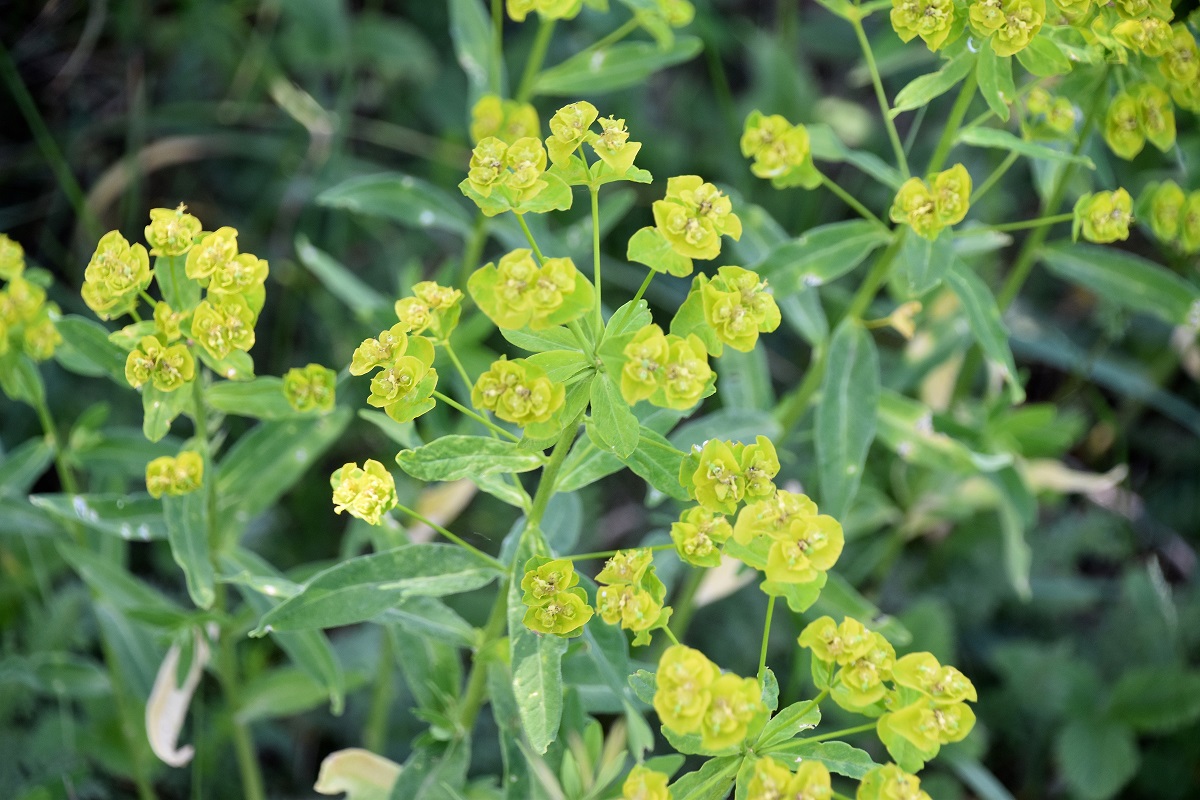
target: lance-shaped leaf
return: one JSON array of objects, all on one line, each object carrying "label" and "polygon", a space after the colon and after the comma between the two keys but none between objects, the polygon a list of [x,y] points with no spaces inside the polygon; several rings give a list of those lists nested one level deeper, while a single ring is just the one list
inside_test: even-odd
[{"label": "lance-shaped leaf", "polygon": [[821,511],[838,519],[844,518],[859,486],[870,446],[874,438],[880,385],[878,357],[870,334],[857,322],[847,319],[837,328],[830,342],[828,365],[815,417],[815,438],[821,494]]},{"label": "lance-shaped leaf", "polygon": [[544,460],[540,454],[519,449],[517,443],[480,436],[464,435],[447,435],[421,447],[401,451],[397,456],[397,462],[404,471],[421,481],[445,481],[497,473],[518,473],[530,471],[541,466]]},{"label": "lance-shaped leaf", "polygon": [[163,514],[166,522],[168,537],[173,557],[184,573],[189,596],[198,607],[208,609],[214,600],[215,573],[211,562],[208,537],[207,510],[204,491],[196,491],[182,496],[164,496],[163,501]]}]

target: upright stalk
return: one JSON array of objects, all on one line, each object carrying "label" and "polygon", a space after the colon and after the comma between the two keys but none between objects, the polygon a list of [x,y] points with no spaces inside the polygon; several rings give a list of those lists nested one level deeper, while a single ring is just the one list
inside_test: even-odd
[{"label": "upright stalk", "polygon": [[533,95],[533,86],[544,61],[549,44],[551,40],[556,21],[552,19],[540,18],[539,25],[529,57],[526,63],[516,100],[523,103],[529,101]]},{"label": "upright stalk", "polygon": [[[264,784],[251,735],[247,726],[239,717],[241,705],[240,692],[241,685],[235,647],[233,626],[227,623],[222,626],[217,644],[216,665],[217,678],[228,708],[233,742],[242,782],[243,796],[248,800],[266,800]],[[219,554],[224,544],[217,522],[218,505],[217,501],[215,468],[209,435],[207,413],[203,392],[202,379],[198,376],[194,383],[194,410],[195,436],[200,446],[207,470],[203,484],[207,509],[206,517],[208,529],[209,555],[214,568],[220,573]],[[217,619],[228,620],[226,584],[218,582],[215,587],[213,610]]]},{"label": "upright stalk", "polygon": [[591,201],[593,253],[594,267],[595,302],[594,315],[596,335],[600,335],[604,328],[602,313],[602,291],[601,268],[599,205],[598,197],[599,187],[592,184],[589,188]]},{"label": "upright stalk", "polygon": [[899,167],[906,178],[911,175],[903,147],[893,120],[890,114],[890,105],[883,87],[881,77],[868,39],[863,28],[861,20],[854,18],[851,22],[861,47],[872,81],[877,99],[893,150]]},{"label": "upright stalk", "polygon": [[757,675],[761,686],[765,676],[766,662],[772,618],[777,596],[771,595],[769,599],[764,623],[760,653],[759,665]]},{"label": "upright stalk", "polygon": [[972,70],[963,82],[940,139],[928,165],[927,174],[931,174],[940,170],[944,164],[967,111],[974,97],[977,86],[976,70]]}]

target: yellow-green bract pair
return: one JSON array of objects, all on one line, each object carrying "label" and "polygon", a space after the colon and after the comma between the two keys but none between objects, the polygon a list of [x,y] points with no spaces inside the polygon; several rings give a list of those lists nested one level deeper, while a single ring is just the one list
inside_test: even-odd
[{"label": "yellow-green bract pair", "polygon": [[768,714],[760,686],[755,679],[721,673],[718,667],[699,651],[682,645],[674,645],[666,649],[659,661],[653,705],[664,726],[679,734],[699,733],[702,748],[715,751],[738,746],[756,729],[760,729]]},{"label": "yellow-green bract pair", "polygon": [[964,219],[969,208],[972,184],[969,173],[961,163],[935,175],[929,183],[914,176],[901,185],[890,211],[891,221],[908,224],[918,235],[930,240],[935,240],[943,229],[956,224]]},{"label": "yellow-green bract pair", "polygon": [[1147,186],[1138,204],[1145,207],[1154,234],[1160,241],[1178,246],[1181,251],[1188,254],[1200,252],[1200,189],[1186,194],[1174,181],[1166,181],[1160,184],[1154,183]]},{"label": "yellow-green bract pair", "polygon": [[54,355],[62,339],[54,324],[59,315],[59,307],[54,302],[47,302],[45,289],[25,277],[25,264],[23,248],[6,235],[0,233],[0,279],[9,282],[0,292],[0,357],[19,350],[35,361],[46,361]]},{"label": "yellow-green bract pair", "polygon": [[204,466],[203,457],[197,452],[185,450],[174,456],[165,456],[153,459],[147,464],[145,478],[148,493],[156,499],[166,495],[178,496],[197,491],[203,484]]},{"label": "yellow-green bract pair", "polygon": [[1085,240],[1098,243],[1109,243],[1127,239],[1129,234],[1129,226],[1132,221],[1132,199],[1126,190],[1120,188],[1114,191],[1105,191],[1086,194],[1080,197],[1074,207],[1073,238],[1078,239],[1081,235]]}]

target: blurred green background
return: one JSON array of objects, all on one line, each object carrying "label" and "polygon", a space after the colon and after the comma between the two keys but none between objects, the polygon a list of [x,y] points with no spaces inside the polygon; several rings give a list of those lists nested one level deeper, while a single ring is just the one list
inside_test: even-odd
[{"label": "blurred green background", "polygon": [[[1195,550],[1200,540],[1200,355],[1165,347],[1170,331],[1037,270],[1007,319],[1030,404],[1049,404],[1017,414],[994,402],[946,417],[971,442],[992,443],[1111,478],[1084,492],[1047,491],[1028,534],[1033,560],[1029,597],[1018,596],[1003,568],[1003,519],[975,504],[963,478],[875,457],[847,528],[849,543],[838,571],[913,632],[914,644],[963,669],[980,688],[980,731],[933,764],[922,779],[934,798],[1192,798],[1200,796],[1200,609]],[[447,5],[442,2],[305,0],[155,3],[140,0],[9,2],[0,27],[0,226],[61,281],[50,294],[66,311],[89,314],[76,293],[97,236],[112,228],[139,237],[149,208],[186,204],[209,228],[236,226],[242,246],[271,262],[268,300],[253,353],[260,375],[316,361],[340,369],[376,321],[351,310],[296,248],[302,236],[385,297],[397,297],[422,276],[459,276],[463,237],[316,202],[322,192],[352,177],[392,171],[417,176],[457,197],[467,158],[469,109],[476,92],[455,57]],[[655,178],[694,172],[729,188],[752,224],[733,256],[749,264],[774,239],[849,216],[828,192],[776,191],[752,177],[737,148],[742,121],[751,108],[831,127],[850,148],[889,155],[852,29],[813,3],[701,1],[689,33],[704,43],[698,56],[628,89],[588,99],[626,122]],[[0,688],[0,787],[52,786],[47,796],[120,797],[127,787],[106,772],[112,721],[95,702],[62,703],[8,693]],[[326,476],[340,464],[372,456],[388,462],[397,445],[358,421],[275,511],[253,525],[247,543],[279,568],[305,570],[362,546],[362,535],[332,513]],[[0,657],[58,647],[86,652],[95,646],[86,593],[64,573],[56,583],[49,624],[34,624],[18,520],[0,521]],[[359,690],[340,719],[322,707],[266,710],[255,729],[275,796],[309,796],[320,757],[357,742],[370,697]],[[52,365],[44,370],[56,418],[71,426],[99,401],[107,407],[106,431],[133,431],[121,457],[94,461],[92,491],[135,487],[153,447],[137,441],[141,410],[131,394],[100,380],[76,377]],[[581,549],[634,545],[669,523],[672,511],[645,508],[636,480],[619,475],[584,493]],[[729,670],[752,671],[764,598],[745,590],[697,611],[688,638]],[[605,199],[613,233],[606,239],[606,296],[612,304],[632,294],[644,274],[621,261],[627,236],[647,222],[657,186],[615,191]],[[879,334],[886,384],[910,393],[931,392],[930,375],[962,345],[962,333],[930,316],[926,344],[941,354],[920,362],[899,335]],[[868,24],[890,93],[936,63],[919,43],[903,46],[879,13]],[[793,311],[783,329],[764,339],[773,391],[781,397],[802,378],[811,352]],[[1038,216],[1037,177],[1021,162],[975,214],[992,223]],[[629,14],[617,3],[608,15],[590,11],[557,29],[546,64],[555,64],[616,28]],[[807,664],[794,644],[802,618],[777,626],[769,660],[791,698],[806,692]],[[785,476],[807,486],[813,476],[810,416],[781,433]],[[505,509],[484,496],[454,525],[475,542],[499,542],[511,521]],[[944,97],[920,114],[899,118],[918,164],[932,151],[950,102]],[[1166,169],[1157,153],[1125,165],[1102,156],[1098,185],[1139,187]],[[333,637],[352,675],[369,678],[376,630],[350,630]],[[131,564],[145,578],[181,591],[164,547],[134,544]],[[6,451],[41,432],[33,412],[3,400],[0,441]],[[853,168],[830,164],[830,175],[877,212],[891,203],[888,192]],[[391,717],[386,755],[400,761],[424,724],[399,707]],[[505,56],[511,85],[519,77],[536,25],[505,26]],[[504,342],[475,325],[463,355],[475,372]],[[685,282],[659,280],[647,295],[658,315],[670,315],[687,290]],[[226,777],[220,751],[201,747],[197,768],[217,798]],[[1158,251],[1152,240],[1136,233],[1127,246],[1195,278],[1197,266]],[[1195,118],[1183,112],[1178,157],[1195,161],[1200,151]],[[843,308],[855,286],[853,275],[820,290],[826,308]],[[1013,250],[985,253],[978,270],[995,285]],[[1001,155],[958,151],[974,175],[987,174]],[[586,247],[587,219],[576,209],[576,238],[560,225],[562,247]],[[164,796],[188,796],[185,775],[162,776]],[[536,99],[543,121],[569,97]],[[506,250],[502,236],[490,241],[481,262]],[[475,769],[486,773],[496,753],[479,750]],[[59,490],[50,472],[34,491]]]}]

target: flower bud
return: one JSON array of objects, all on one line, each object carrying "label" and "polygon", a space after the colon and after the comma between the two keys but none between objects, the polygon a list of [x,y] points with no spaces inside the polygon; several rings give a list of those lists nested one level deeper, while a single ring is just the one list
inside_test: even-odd
[{"label": "flower bud", "polygon": [[361,469],[354,463],[347,463],[333,473],[331,479],[335,512],[340,514],[344,511],[373,525],[379,524],[383,514],[395,507],[397,503],[394,479],[381,463],[368,458]]},{"label": "flower bud", "polygon": [[1104,129],[1104,139],[1114,153],[1123,159],[1130,160],[1140,153],[1145,143],[1145,136],[1140,125],[1138,104],[1130,94],[1123,91],[1113,98],[1108,107]]},{"label": "flower bud", "polygon": [[309,364],[302,368],[291,368],[283,377],[283,393],[289,405],[295,410],[303,413],[312,412],[328,413],[334,409],[336,385],[336,372],[319,364]]},{"label": "flower bud", "polygon": [[1078,238],[1080,231],[1085,240],[1098,243],[1109,243],[1127,239],[1132,218],[1132,198],[1124,189],[1120,188],[1114,191],[1104,191],[1082,196],[1077,202],[1074,208],[1073,238]]},{"label": "flower bud", "polygon": [[956,16],[953,0],[893,0],[893,6],[890,16],[892,27],[904,42],[910,41],[919,35],[931,51],[936,51],[946,44],[949,36],[953,30]]},{"label": "flower bud", "polygon": [[158,208],[149,210],[150,223],[145,229],[146,240],[151,246],[150,255],[176,256],[185,254],[192,248],[196,238],[202,233],[202,227],[200,221],[192,215],[186,213],[186,206],[182,203],[175,209]]},{"label": "flower bud", "polygon": [[153,277],[147,251],[140,243],[131,244],[118,232],[112,231],[101,238],[85,270],[85,282],[81,293],[86,304],[102,319],[110,319],[127,313],[136,307],[140,292],[144,291]]},{"label": "flower bud", "polygon": [[205,287],[213,273],[234,259],[238,255],[237,242],[238,231],[231,227],[223,227],[205,236],[188,251],[185,269],[187,277],[200,282]]}]

